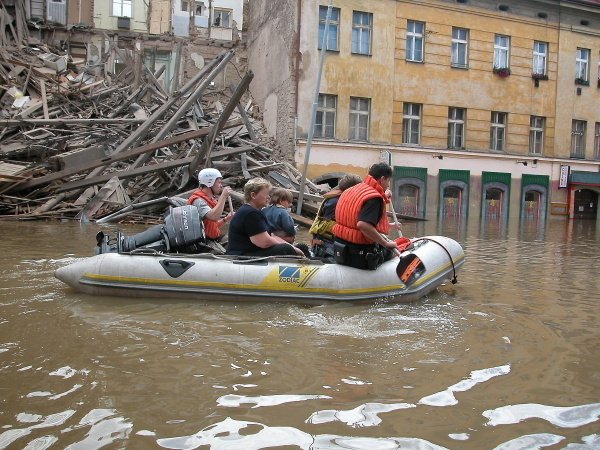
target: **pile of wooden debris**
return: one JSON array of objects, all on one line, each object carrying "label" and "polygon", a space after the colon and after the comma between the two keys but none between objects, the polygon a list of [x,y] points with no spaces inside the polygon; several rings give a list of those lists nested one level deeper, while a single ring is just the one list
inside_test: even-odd
[{"label": "pile of wooden debris", "polygon": [[[142,217],[145,222],[159,215],[165,207],[152,200],[189,192],[198,185],[194,175],[203,167],[215,167],[223,173],[225,183],[235,188],[237,202],[241,201],[241,188],[247,179],[257,176],[268,178],[274,185],[290,188],[297,196],[302,176],[286,159],[276,158],[262,134],[260,123],[251,117],[253,108],[247,90],[253,76],[250,71],[228,92],[214,93],[213,81],[234,55],[233,51],[225,51],[208,63],[184,85],[172,93],[166,92],[157,80],[159,74],[146,69],[143,78],[124,70],[125,76],[91,76],[66,55],[42,45],[25,47],[0,49],[0,216],[4,218],[76,218],[82,220],[97,220],[127,206],[147,205]],[[314,215],[322,193],[329,186],[317,186],[309,181],[305,183],[303,211]]]}]

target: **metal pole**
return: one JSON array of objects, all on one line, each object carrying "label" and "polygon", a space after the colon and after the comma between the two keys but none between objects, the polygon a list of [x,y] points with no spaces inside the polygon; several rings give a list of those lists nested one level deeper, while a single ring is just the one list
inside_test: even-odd
[{"label": "metal pole", "polygon": [[320,89],[320,85],[324,60],[327,48],[328,39],[328,31],[332,8],[332,0],[330,0],[326,16],[325,25],[322,42],[321,43],[321,51],[314,97],[311,114],[311,118],[306,145],[304,163],[299,191],[296,214],[301,215],[302,206],[306,181],[306,176],[312,141],[314,133],[314,129]]}]

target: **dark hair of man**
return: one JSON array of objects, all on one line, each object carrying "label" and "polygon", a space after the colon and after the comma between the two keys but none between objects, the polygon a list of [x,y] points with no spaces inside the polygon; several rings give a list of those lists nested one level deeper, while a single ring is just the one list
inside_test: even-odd
[{"label": "dark hair of man", "polygon": [[392,177],[393,172],[391,167],[387,164],[382,162],[383,163],[377,163],[371,166],[368,173],[370,176],[377,180],[383,177],[388,178]]}]

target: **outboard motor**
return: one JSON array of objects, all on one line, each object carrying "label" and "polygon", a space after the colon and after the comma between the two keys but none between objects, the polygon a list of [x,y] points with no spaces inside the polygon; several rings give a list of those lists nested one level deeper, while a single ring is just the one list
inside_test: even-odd
[{"label": "outboard motor", "polygon": [[197,253],[206,252],[212,249],[204,244],[205,236],[202,221],[199,216],[198,209],[192,205],[170,207],[163,224],[155,225],[148,229],[132,236],[125,236],[118,232],[116,238],[112,238],[100,231],[96,237],[98,247],[95,253],[123,252],[127,253],[143,247],[161,252],[174,252]]},{"label": "outboard motor", "polygon": [[154,249],[163,251],[168,250],[164,244],[165,237],[163,227],[163,225],[155,225],[148,229],[140,233],[130,236],[121,235],[119,241],[119,252],[128,252],[144,246],[155,243],[152,247],[158,246],[159,248]]}]

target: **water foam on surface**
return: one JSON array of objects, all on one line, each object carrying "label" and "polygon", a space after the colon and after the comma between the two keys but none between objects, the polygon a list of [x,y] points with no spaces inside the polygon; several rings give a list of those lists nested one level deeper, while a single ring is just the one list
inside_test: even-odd
[{"label": "water foam on surface", "polygon": [[495,377],[508,374],[510,371],[510,364],[479,370],[475,370],[470,373],[469,379],[463,380],[449,387],[445,390],[422,398],[418,403],[433,406],[448,406],[457,404],[458,402],[454,396],[454,392],[463,392],[472,388],[476,385],[487,381]]},{"label": "water foam on surface", "polygon": [[486,410],[481,414],[488,419],[487,425],[493,426],[511,424],[515,424],[528,419],[537,418],[545,420],[556,426],[563,428],[576,428],[597,421],[600,417],[600,403],[568,407],[557,407],[539,404],[522,404],[505,406],[491,410]]}]

